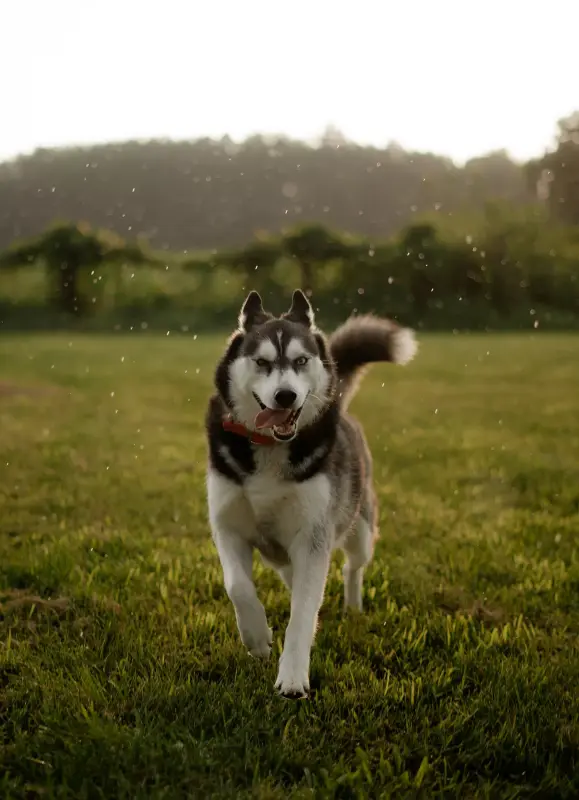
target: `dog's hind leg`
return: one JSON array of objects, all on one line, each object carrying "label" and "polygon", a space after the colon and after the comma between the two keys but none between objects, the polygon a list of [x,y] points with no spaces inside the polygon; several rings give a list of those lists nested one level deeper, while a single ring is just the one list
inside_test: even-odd
[{"label": "dog's hind leg", "polygon": [[293,579],[293,568],[291,564],[281,565],[270,560],[262,553],[261,557],[264,564],[276,572],[286,587],[291,591]]},{"label": "dog's hind leg", "polygon": [[278,568],[277,572],[287,588],[291,591],[292,587],[293,577],[293,568],[291,564],[286,566]]},{"label": "dog's hind leg", "polygon": [[375,538],[375,509],[368,513],[361,513],[357,520],[353,529],[343,545],[346,559],[343,569],[344,583],[344,608],[354,608],[361,611],[363,607],[362,593],[364,572],[365,568],[372,558]]}]

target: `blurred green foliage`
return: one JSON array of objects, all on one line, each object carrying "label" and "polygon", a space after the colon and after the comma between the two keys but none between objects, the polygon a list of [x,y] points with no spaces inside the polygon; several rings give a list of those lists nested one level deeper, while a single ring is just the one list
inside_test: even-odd
[{"label": "blurred green foliage", "polygon": [[32,306],[46,315],[62,312],[88,318],[92,326],[199,327],[203,329],[229,327],[235,319],[242,296],[251,288],[259,290],[274,311],[283,306],[291,290],[299,284],[312,296],[324,323],[330,324],[352,312],[375,312],[392,316],[417,327],[474,329],[543,326],[574,328],[579,320],[579,232],[575,227],[554,221],[545,207],[492,203],[481,212],[443,218],[425,216],[386,241],[372,241],[335,232],[317,224],[300,225],[276,236],[260,233],[242,249],[199,253],[195,257],[153,253],[142,244],[129,244],[107,231],[94,231],[84,225],[58,225],[35,239],[16,245],[0,257],[0,305],[4,327],[29,327]]}]

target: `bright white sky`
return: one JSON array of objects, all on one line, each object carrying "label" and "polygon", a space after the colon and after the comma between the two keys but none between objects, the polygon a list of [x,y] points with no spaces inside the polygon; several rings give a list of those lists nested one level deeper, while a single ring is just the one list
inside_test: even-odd
[{"label": "bright white sky", "polygon": [[383,145],[394,139],[404,147],[447,154],[459,161],[502,147],[521,160],[539,153],[553,141],[557,119],[579,108],[579,63],[577,56],[579,0],[267,0],[0,0],[0,160],[43,146],[155,137],[188,138],[229,134],[236,140],[254,132],[283,133],[299,138],[315,138],[331,123],[355,141]]}]

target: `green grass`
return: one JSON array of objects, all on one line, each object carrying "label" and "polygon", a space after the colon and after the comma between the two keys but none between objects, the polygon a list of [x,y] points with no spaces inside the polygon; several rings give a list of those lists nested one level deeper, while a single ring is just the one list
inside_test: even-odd
[{"label": "green grass", "polygon": [[579,336],[537,335],[424,336],[418,359],[407,368],[374,368],[353,405],[364,422],[374,456],[381,511],[381,540],[365,583],[366,614],[343,616],[339,556],[333,563],[312,660],[312,699],[297,704],[277,697],[272,686],[290,606],[278,577],[256,564],[257,586],[274,630],[274,656],[265,666],[245,655],[205,520],[203,415],[220,340],[193,336],[4,336],[0,341],[0,797],[116,798],[499,797],[576,798],[579,794]]}]

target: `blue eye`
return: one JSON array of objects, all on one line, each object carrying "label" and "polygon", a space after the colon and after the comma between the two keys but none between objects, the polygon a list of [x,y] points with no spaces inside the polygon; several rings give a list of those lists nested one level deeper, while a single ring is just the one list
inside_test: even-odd
[{"label": "blue eye", "polygon": [[305,356],[300,356],[294,360],[294,365],[299,367],[304,365],[308,362],[308,358]]}]

